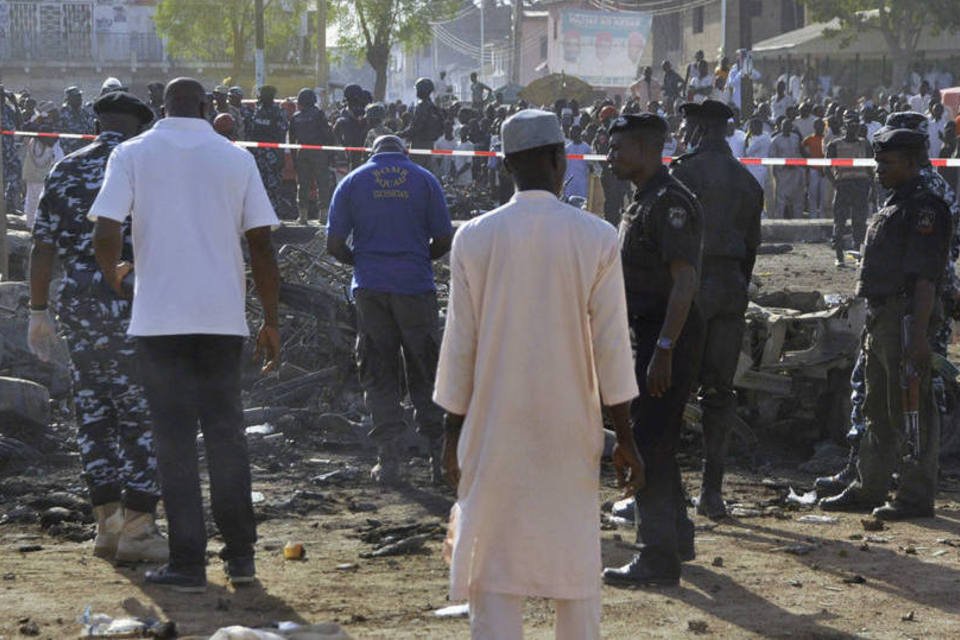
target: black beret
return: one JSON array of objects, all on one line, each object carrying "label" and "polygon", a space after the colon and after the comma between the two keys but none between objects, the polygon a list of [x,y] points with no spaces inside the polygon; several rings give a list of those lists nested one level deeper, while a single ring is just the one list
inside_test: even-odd
[{"label": "black beret", "polygon": [[144,125],[153,121],[154,114],[151,109],[137,97],[130,93],[121,91],[114,91],[99,97],[93,104],[93,110],[98,115],[110,113],[132,115],[138,117]]},{"label": "black beret", "polygon": [[626,132],[644,129],[656,131],[661,134],[666,134],[668,127],[666,120],[656,114],[648,113],[642,113],[638,114],[633,114],[621,115],[611,121],[609,132],[611,134],[618,132]]},{"label": "black beret", "polygon": [[925,150],[928,143],[928,136],[920,132],[913,129],[884,127],[877,131],[874,136],[873,145],[874,151],[878,153],[890,151],[909,150]]},{"label": "black beret", "polygon": [[700,104],[693,102],[685,102],[678,107],[677,110],[684,118],[695,118],[700,116]]},{"label": "black beret", "polygon": [[898,129],[903,128],[915,130],[926,130],[929,122],[926,116],[920,113],[911,111],[892,112],[887,118],[885,122],[886,126],[893,129]]},{"label": "black beret", "polygon": [[696,117],[706,120],[719,120],[725,122],[734,117],[734,112],[729,106],[722,102],[708,99],[699,105],[699,112]]}]

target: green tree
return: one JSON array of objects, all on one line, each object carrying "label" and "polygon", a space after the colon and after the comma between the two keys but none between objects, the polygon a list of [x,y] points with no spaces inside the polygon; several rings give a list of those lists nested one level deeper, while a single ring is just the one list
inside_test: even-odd
[{"label": "green tree", "polygon": [[411,49],[428,44],[433,36],[429,21],[437,21],[453,15],[462,4],[459,0],[339,0],[340,5],[336,20],[341,32],[340,44],[356,56],[365,58],[377,74],[373,94],[376,100],[383,100],[385,96],[390,53],[395,43]]},{"label": "green tree", "polygon": [[[233,76],[238,75],[247,63],[247,54],[254,49],[255,23],[254,0],[161,0],[154,17],[158,33],[167,39],[167,50],[176,58],[198,61],[218,61],[226,57],[231,61]],[[265,43],[267,51],[282,48],[294,42],[300,28],[300,18],[305,8],[306,0],[264,0]]]},{"label": "green tree", "polygon": [[840,30],[834,34],[840,38],[840,47],[846,46],[858,33],[870,31],[878,32],[882,35],[893,63],[892,78],[894,86],[898,88],[904,83],[911,68],[924,32],[956,31],[960,26],[960,3],[956,0],[803,0],[813,21],[827,22],[837,17],[840,22]]}]

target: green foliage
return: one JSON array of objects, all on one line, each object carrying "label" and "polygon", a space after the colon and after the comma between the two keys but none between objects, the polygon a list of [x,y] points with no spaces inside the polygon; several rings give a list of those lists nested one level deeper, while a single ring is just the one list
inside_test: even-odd
[{"label": "green foliage", "polygon": [[[185,60],[201,60],[205,61],[232,60],[235,72],[243,66],[254,47],[255,26],[254,13],[254,0],[160,0],[154,19],[158,32],[167,39],[168,50],[174,57]],[[306,0],[264,0],[265,45],[268,51],[281,51],[290,46],[299,32],[301,15],[306,8]]]},{"label": "green foliage", "polygon": [[408,48],[414,48],[428,44],[432,37],[429,21],[440,21],[453,15],[462,5],[461,0],[338,0],[339,4],[335,13],[337,24],[341,32],[340,45],[353,54],[367,60],[377,73],[377,84],[373,94],[382,100],[386,82],[386,74],[390,52],[395,43]]}]

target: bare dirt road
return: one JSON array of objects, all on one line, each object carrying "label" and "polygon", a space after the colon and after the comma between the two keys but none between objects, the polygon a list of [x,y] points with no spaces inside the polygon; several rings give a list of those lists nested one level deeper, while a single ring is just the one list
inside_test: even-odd
[{"label": "bare dirt road", "polygon": [[[257,586],[236,590],[225,585],[218,559],[210,558],[208,591],[202,595],[176,595],[143,586],[143,568],[119,568],[91,556],[91,542],[72,542],[90,534],[90,524],[42,528],[35,519],[56,492],[81,493],[77,461],[65,454],[0,480],[0,639],[22,638],[21,628],[52,640],[79,637],[77,620],[86,607],[112,616],[147,615],[176,621],[183,637],[206,638],[222,625],[264,626],[277,621],[313,622],[336,621],[356,639],[466,638],[469,628],[465,619],[437,619],[432,612],[446,604],[447,569],[441,558],[442,528],[454,495],[448,489],[427,487],[427,464],[420,458],[409,467],[410,484],[398,490],[381,491],[365,478],[373,459],[362,451],[330,451],[305,435],[285,433],[283,438],[252,442],[256,491],[264,497],[256,506],[260,521]],[[814,473],[797,470],[811,451],[783,451],[769,441],[755,454],[738,460],[726,486],[726,498],[738,505],[737,516],[716,524],[698,517],[697,559],[685,566],[680,587],[655,590],[603,589],[603,636],[612,639],[657,638],[960,638],[960,472],[950,468],[943,470],[936,518],[888,525],[884,531],[865,532],[858,515],[839,514],[832,522],[810,522],[806,516],[822,516],[814,507],[789,507],[784,498],[790,485],[800,493],[811,485]],[[828,246],[800,245],[787,255],[762,257],[757,268],[765,290],[816,288],[824,293],[851,293],[854,270],[835,271]],[[618,564],[629,560],[632,528],[607,528],[602,532],[604,564]],[[550,604],[533,600],[527,610],[527,638],[552,638]],[[400,556],[361,558],[388,540],[413,534],[427,540],[422,548]],[[683,461],[687,490],[695,494],[699,486],[695,437]],[[290,540],[306,545],[305,561],[284,561],[281,546]],[[602,501],[616,499],[611,470],[605,467]]]}]

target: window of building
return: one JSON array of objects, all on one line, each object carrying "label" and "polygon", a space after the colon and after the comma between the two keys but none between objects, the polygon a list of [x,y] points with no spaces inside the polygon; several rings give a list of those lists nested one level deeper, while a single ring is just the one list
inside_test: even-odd
[{"label": "window of building", "polygon": [[540,60],[545,60],[548,56],[548,36],[541,36],[539,41],[540,55]]},{"label": "window of building", "polygon": [[692,17],[692,30],[694,34],[704,33],[704,6],[693,8]]}]

